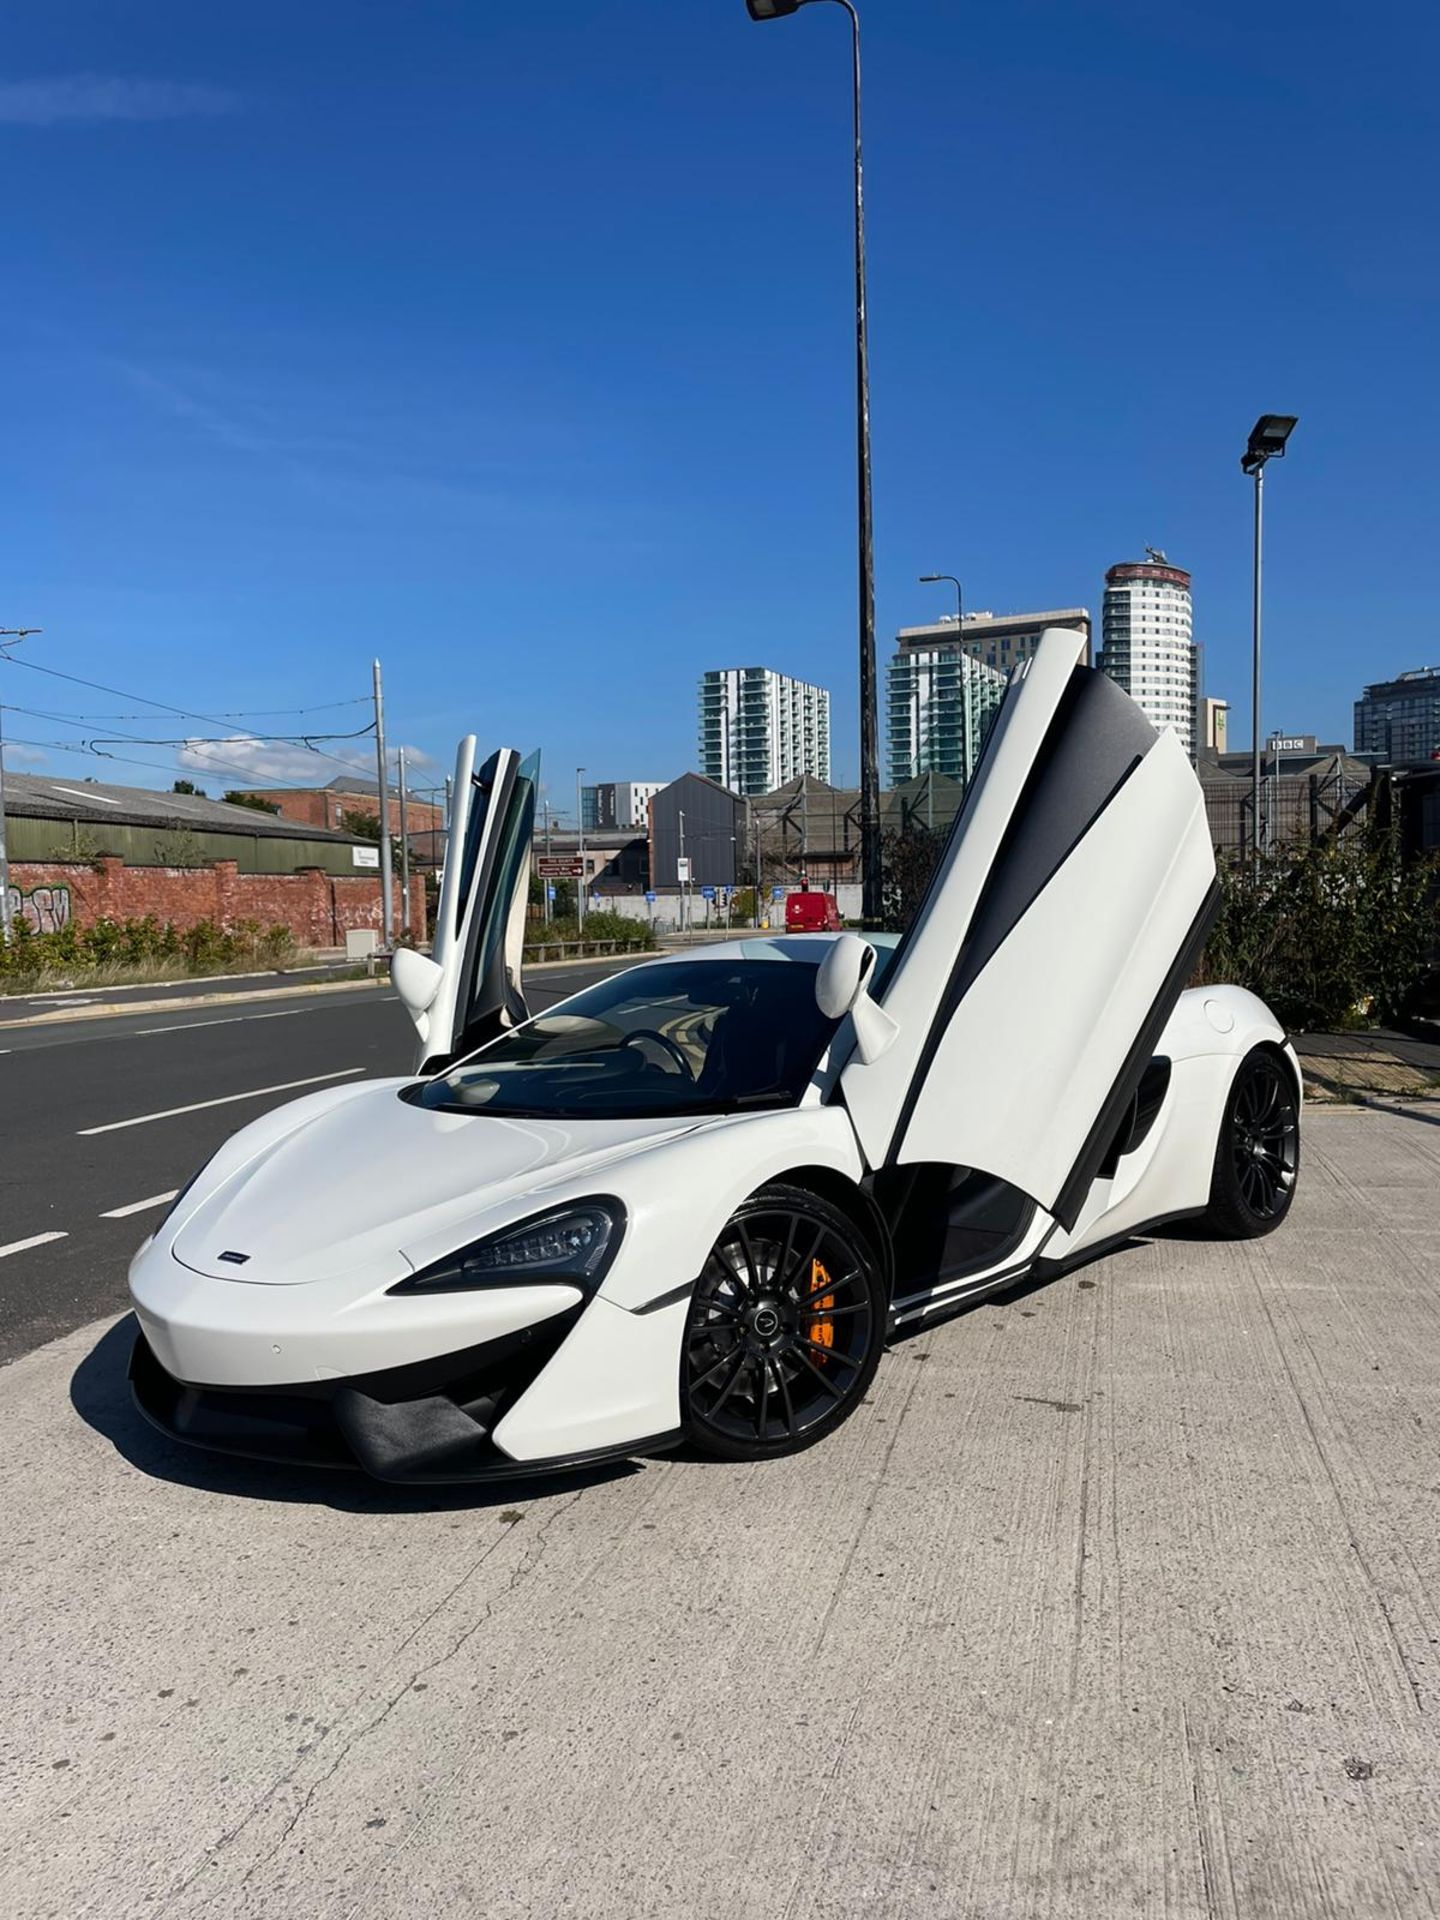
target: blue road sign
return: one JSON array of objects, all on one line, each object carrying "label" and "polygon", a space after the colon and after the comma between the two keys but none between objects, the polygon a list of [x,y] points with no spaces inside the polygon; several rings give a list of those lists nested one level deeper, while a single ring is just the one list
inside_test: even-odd
[{"label": "blue road sign", "polygon": [[546,889],[549,900],[553,902],[555,900],[557,891],[554,884],[549,884]]},{"label": "blue road sign", "polygon": [[708,901],[713,901],[716,896],[716,888],[712,885],[704,885],[700,890],[702,897]]},{"label": "blue road sign", "polygon": [[772,899],[778,901],[785,897],[785,888],[781,886],[774,886],[772,889]]},{"label": "blue road sign", "polygon": [[652,905],[656,902],[657,894],[653,891],[647,891],[645,895],[647,903]]}]

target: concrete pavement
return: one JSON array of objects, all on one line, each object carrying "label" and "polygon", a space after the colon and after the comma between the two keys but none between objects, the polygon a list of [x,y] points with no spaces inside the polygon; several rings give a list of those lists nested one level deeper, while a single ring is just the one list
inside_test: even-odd
[{"label": "concrete pavement", "polygon": [[0,1372],[0,1626],[9,1657],[0,1746],[0,1911],[9,1916],[354,1916],[696,1916],[746,1920],[1167,1916],[1431,1916],[1440,1904],[1440,1134],[1430,1115],[1342,1108],[1309,1115],[1296,1215],[1276,1237],[1242,1246],[1163,1237],[937,1328],[892,1350],[861,1413],[820,1449],[758,1469],[669,1458],[584,1484],[425,1495],[208,1459],[167,1445],[128,1409],[124,1322],[85,1326]]}]

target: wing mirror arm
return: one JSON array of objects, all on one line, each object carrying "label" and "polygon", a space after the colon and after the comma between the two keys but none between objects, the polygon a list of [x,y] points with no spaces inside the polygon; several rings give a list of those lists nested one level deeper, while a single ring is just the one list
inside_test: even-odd
[{"label": "wing mirror arm", "polygon": [[870,1064],[882,1057],[892,1046],[899,1032],[899,1026],[867,992],[863,992],[851,1010],[852,1025],[854,1030],[857,1056],[865,1064]]},{"label": "wing mirror arm", "polygon": [[856,935],[846,933],[834,941],[816,973],[816,1002],[822,1014],[834,1020],[850,1015],[858,1057],[867,1065],[881,1057],[892,1046],[899,1026],[869,994],[868,985],[876,960],[875,948]]}]

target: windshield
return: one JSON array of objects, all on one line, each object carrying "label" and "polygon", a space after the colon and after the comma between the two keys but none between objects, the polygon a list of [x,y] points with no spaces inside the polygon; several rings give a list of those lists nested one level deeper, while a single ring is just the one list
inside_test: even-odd
[{"label": "windshield", "polygon": [[820,1013],[815,1001],[816,967],[806,961],[733,959],[666,962],[612,977],[500,1038],[444,1074],[404,1090],[405,1099],[444,1111],[531,1117],[615,1118],[710,1113],[796,1104],[838,1024]]}]

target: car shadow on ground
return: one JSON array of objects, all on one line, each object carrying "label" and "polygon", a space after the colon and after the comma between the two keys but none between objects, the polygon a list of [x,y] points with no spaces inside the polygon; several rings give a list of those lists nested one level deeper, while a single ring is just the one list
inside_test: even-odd
[{"label": "car shadow on ground", "polygon": [[133,1404],[127,1368],[137,1329],[133,1315],[127,1315],[107,1331],[76,1368],[70,1383],[70,1401],[78,1415],[132,1466],[149,1477],[205,1492],[256,1500],[326,1506],[342,1512],[393,1514],[513,1507],[550,1499],[642,1473],[646,1463],[639,1459],[569,1473],[509,1480],[407,1487],[376,1481],[360,1471],[326,1470],[244,1459],[180,1445],[153,1428]]}]

